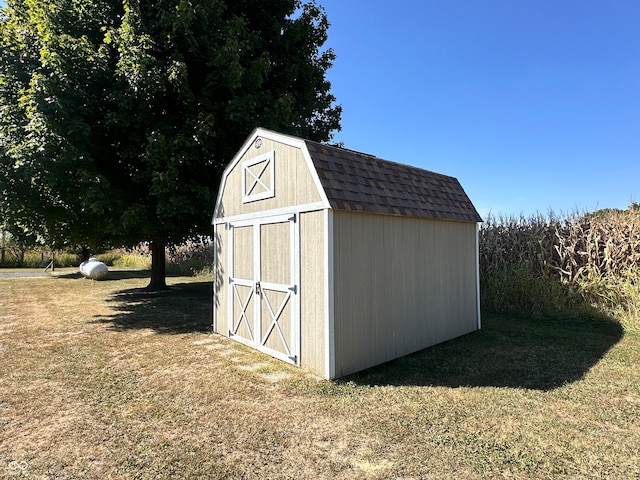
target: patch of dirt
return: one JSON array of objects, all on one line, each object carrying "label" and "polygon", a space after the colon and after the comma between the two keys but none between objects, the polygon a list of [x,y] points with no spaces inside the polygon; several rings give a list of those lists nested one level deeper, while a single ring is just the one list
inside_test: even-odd
[{"label": "patch of dirt", "polygon": [[290,374],[284,371],[275,371],[277,372],[261,373],[258,375],[271,383],[277,383],[284,380],[291,378]]},{"label": "patch of dirt", "polygon": [[244,365],[241,365],[237,368],[248,371],[255,371],[259,369],[268,367],[269,365],[266,363],[262,362],[258,362],[256,363]]},{"label": "patch of dirt", "polygon": [[203,339],[201,340],[197,340],[192,343],[195,345],[204,345],[208,344],[213,343],[217,340],[213,339]]}]

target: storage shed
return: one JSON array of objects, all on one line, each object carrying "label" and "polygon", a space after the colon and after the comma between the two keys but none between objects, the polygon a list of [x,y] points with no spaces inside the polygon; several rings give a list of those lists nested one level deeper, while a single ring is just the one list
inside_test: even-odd
[{"label": "storage shed", "polygon": [[215,231],[214,331],[281,359],[310,370],[326,378],[340,377],[480,329],[478,250],[477,229],[481,218],[456,178],[385,160],[374,156],[257,128],[249,137],[223,173],[213,219]]}]

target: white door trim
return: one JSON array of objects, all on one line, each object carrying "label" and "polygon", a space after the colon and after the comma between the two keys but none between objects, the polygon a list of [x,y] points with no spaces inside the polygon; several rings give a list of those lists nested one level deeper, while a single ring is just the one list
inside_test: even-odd
[{"label": "white door trim", "polygon": [[232,223],[236,224],[242,222],[274,216],[298,214],[325,209],[323,202],[315,202],[306,204],[261,211],[227,217],[215,218],[213,224],[215,225],[223,223]]},{"label": "white door trim", "polygon": [[[229,274],[228,278],[229,286],[228,305],[229,337],[289,363],[300,365],[300,280],[300,253],[299,214],[286,214],[266,216],[229,222],[228,233],[229,256],[228,263]],[[264,282],[261,277],[261,226],[264,225],[289,222],[290,279],[292,283],[287,285]],[[253,279],[235,279],[233,270],[234,256],[238,253],[233,250],[233,228],[249,227],[253,228]],[[235,334],[233,330],[236,325],[234,310],[234,302],[238,302],[241,312],[240,316],[246,319],[243,314],[250,299],[242,299],[233,284],[251,287],[251,292],[247,298],[254,297],[253,324],[251,328],[252,339],[247,339]],[[277,321],[289,302],[291,310],[291,332],[282,332]],[[280,335],[286,350],[281,352],[265,346],[268,336],[274,333],[274,329]],[[276,306],[272,305],[264,291],[278,291],[286,294],[284,299]],[[262,305],[267,305],[271,318],[262,318]],[[263,339],[262,326],[265,321],[269,323],[268,330]]]}]

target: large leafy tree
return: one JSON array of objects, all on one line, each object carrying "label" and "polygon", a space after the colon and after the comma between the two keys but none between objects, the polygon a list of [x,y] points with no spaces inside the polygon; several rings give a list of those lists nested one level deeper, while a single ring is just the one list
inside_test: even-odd
[{"label": "large leafy tree", "polygon": [[[108,60],[108,51],[100,49],[101,27],[109,21],[106,9],[96,9],[92,18],[84,11],[74,11],[70,2],[55,5],[37,1],[11,2],[2,19],[0,37],[0,156],[3,168],[0,177],[0,200],[10,224],[17,224],[28,231],[37,231],[53,246],[78,245],[97,247],[111,238],[104,227],[94,228],[94,217],[101,214],[112,200],[106,201],[108,183],[97,167],[98,157],[107,153],[107,132],[99,127],[106,112],[105,90],[113,76],[105,64]],[[97,6],[85,1],[86,10]]]},{"label": "large leafy tree", "polygon": [[331,50],[323,50],[329,24],[322,8],[312,2],[303,4],[296,0],[159,0],[151,3],[137,0],[9,0],[0,20],[0,158],[4,165],[0,178],[0,200],[7,202],[14,215],[38,227],[51,244],[69,243],[94,247],[100,243],[132,245],[148,240],[153,256],[150,288],[165,287],[164,248],[208,231],[211,209],[222,169],[249,132],[259,125],[322,141],[330,140],[332,131],[340,128],[340,107],[336,105],[325,75],[335,56]]}]

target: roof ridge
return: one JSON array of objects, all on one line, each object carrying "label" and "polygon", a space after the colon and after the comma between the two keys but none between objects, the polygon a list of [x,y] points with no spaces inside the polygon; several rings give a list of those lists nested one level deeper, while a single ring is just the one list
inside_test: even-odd
[{"label": "roof ridge", "polygon": [[376,155],[363,152],[336,145],[327,144],[311,140],[303,139],[304,143],[313,143],[322,147],[338,150],[338,151],[350,153],[381,161],[382,162],[398,166],[399,168],[404,170],[411,169],[443,177],[445,177],[457,180],[455,177],[428,169],[421,167],[396,161],[383,158]]}]

